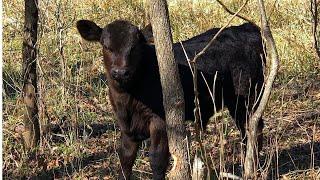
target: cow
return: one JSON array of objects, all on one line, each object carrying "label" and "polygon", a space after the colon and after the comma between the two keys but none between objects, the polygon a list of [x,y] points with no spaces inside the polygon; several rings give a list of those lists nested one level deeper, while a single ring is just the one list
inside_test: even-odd
[{"label": "cow", "polygon": [[[122,20],[116,20],[102,28],[90,20],[79,20],[76,25],[81,37],[88,41],[99,42],[102,47],[103,59],[109,90],[110,101],[121,131],[121,144],[119,150],[121,169],[119,173],[119,179],[130,179],[132,172],[132,167],[136,158],[137,152],[142,141],[150,138],[151,143],[149,153],[153,179],[164,179],[170,156],[166,131],[165,114],[163,104],[163,98],[155,47],[147,42],[142,30],[128,21]],[[252,24],[247,23],[239,26],[233,26],[225,29],[203,55],[197,61],[197,74],[202,73],[204,78],[198,78],[198,88],[201,113],[201,125],[205,129],[210,117],[224,106],[227,107],[241,133],[242,139],[246,143],[246,124],[250,113],[255,110],[264,81],[263,70],[264,60],[261,56],[263,49],[261,36],[259,28]],[[185,105],[185,120],[194,120],[194,96],[192,74],[180,43],[175,43],[173,48],[184,93]],[[204,33],[182,42],[190,59],[204,47],[219,30],[219,28],[213,28]],[[262,141],[263,121],[260,117],[258,131],[260,148]],[[210,85],[215,84],[214,90],[208,89],[206,82]],[[214,91],[213,99],[209,94]]]}]

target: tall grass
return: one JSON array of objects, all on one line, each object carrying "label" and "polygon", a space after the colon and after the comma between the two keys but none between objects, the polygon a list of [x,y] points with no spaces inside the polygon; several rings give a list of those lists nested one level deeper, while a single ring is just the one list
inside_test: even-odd
[{"label": "tall grass", "polygon": [[[142,28],[146,24],[142,1],[120,0],[111,0],[107,1],[99,0],[86,1],[74,0],[48,0],[40,1],[39,39],[38,44],[39,50],[38,63],[43,73],[44,89],[44,99],[46,107],[46,117],[50,123],[65,127],[65,131],[48,137],[36,157],[31,157],[24,153],[18,129],[22,124],[21,80],[23,23],[24,9],[22,0],[4,1],[3,30],[3,69],[4,73],[3,114],[4,139],[3,144],[3,169],[5,178],[30,177],[48,172],[59,172],[64,177],[81,179],[87,176],[112,178],[116,177],[116,172],[119,161],[115,152],[117,139],[119,134],[116,127],[114,131],[109,130],[100,137],[90,137],[90,127],[94,123],[98,123],[114,125],[114,120],[108,98],[107,86],[103,76],[102,58],[99,45],[86,42],[82,40],[75,27],[76,21],[80,19],[90,19],[103,26],[117,19],[125,19]],[[320,68],[312,47],[312,41],[311,18],[307,1],[290,0],[286,1],[266,1],[272,31],[276,41],[281,61],[281,65],[272,96],[267,110],[264,115],[267,120],[265,131],[266,135],[265,144],[262,155],[266,157],[273,148],[277,159],[271,162],[271,171],[272,177],[297,177],[303,179],[307,177],[316,177],[319,166],[320,119],[318,115],[308,117],[308,112],[313,112],[320,107]],[[184,40],[214,27],[222,27],[230,17],[217,2],[204,0],[193,4],[188,1],[181,1],[169,3],[170,17],[174,42]],[[217,120],[209,125],[208,131],[203,137],[205,146],[216,169],[223,160],[226,171],[238,171],[235,164],[241,162],[241,157],[238,156],[239,134],[234,124],[225,111],[216,115]],[[138,178],[150,177],[150,172],[147,156],[147,149],[143,148],[140,153],[134,169]],[[241,13],[259,24],[259,12],[255,1],[250,1]],[[231,0],[224,3],[235,12],[241,5],[244,0]],[[75,127],[81,125],[89,128],[88,132],[80,132]],[[231,24],[236,25],[244,22],[236,18]],[[313,166],[302,161],[309,161],[313,153]],[[193,143],[191,148],[193,155],[197,145]],[[55,141],[56,137],[61,137],[62,141]],[[313,142],[314,146],[312,153],[310,146]]]}]

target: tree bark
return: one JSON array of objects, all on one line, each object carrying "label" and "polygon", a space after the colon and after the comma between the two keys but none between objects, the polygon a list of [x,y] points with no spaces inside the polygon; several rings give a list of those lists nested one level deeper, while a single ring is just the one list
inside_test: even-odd
[{"label": "tree bark", "polygon": [[25,0],[25,16],[24,29],[23,52],[23,70],[24,80],[23,95],[23,99],[25,106],[25,111],[24,124],[25,130],[22,135],[23,135],[24,143],[26,149],[30,149],[35,147],[39,144],[40,138],[40,130],[38,117],[37,94],[38,93],[37,89],[37,50],[36,46],[37,38],[38,11],[37,5],[38,1],[36,0]]},{"label": "tree bark", "polygon": [[251,117],[248,124],[247,133],[248,137],[246,151],[245,164],[244,169],[245,167],[245,173],[244,173],[246,180],[251,178],[256,177],[258,161],[257,146],[257,131],[259,119],[262,115],[264,111],[267,104],[275,77],[276,77],[279,65],[279,59],[277,50],[275,42],[272,35],[266,15],[265,8],[263,0],[258,0],[258,3],[261,15],[261,19],[262,29],[261,27],[262,35],[266,42],[267,51],[268,57],[270,54],[271,64],[270,71],[266,81],[264,91],[259,105],[257,109]]},{"label": "tree bark", "polygon": [[320,1],[317,2],[317,0],[310,0],[310,9],[312,17],[312,26],[313,42],[313,46],[318,59],[320,60],[320,46],[318,41],[319,37],[317,28],[318,28],[319,19],[318,6],[320,3]]},{"label": "tree bark", "polygon": [[187,132],[184,123],[185,116],[184,111],[185,109],[183,92],[178,71],[178,66],[174,59],[172,38],[166,0],[151,0],[149,8],[150,21],[152,25],[154,40],[155,40],[156,52],[158,61],[163,93],[163,104],[165,109],[169,149],[174,160],[174,164],[169,176],[170,179],[175,179],[180,180],[191,179],[188,161],[187,136]]}]

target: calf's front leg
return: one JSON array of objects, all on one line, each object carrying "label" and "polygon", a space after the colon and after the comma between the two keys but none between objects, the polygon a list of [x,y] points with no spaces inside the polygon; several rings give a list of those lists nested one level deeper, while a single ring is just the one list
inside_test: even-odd
[{"label": "calf's front leg", "polygon": [[159,118],[153,118],[150,123],[149,127],[150,131],[150,136],[151,144],[149,152],[150,158],[150,162],[152,170],[154,180],[161,180],[165,179],[165,175],[167,168],[169,160],[170,152],[169,154],[168,141],[166,131],[166,126],[165,121]]},{"label": "calf's front leg", "polygon": [[119,179],[124,179],[129,180],[132,173],[132,168],[134,164],[140,144],[140,142],[136,142],[131,139],[128,135],[122,132],[121,133],[121,145],[119,151],[119,155],[121,166],[119,174]]}]

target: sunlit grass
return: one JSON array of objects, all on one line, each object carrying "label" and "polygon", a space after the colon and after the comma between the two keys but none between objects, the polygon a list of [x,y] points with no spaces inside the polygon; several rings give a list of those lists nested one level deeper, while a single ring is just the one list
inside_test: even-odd
[{"label": "sunlit grass", "polygon": [[[39,51],[38,61],[44,74],[44,98],[49,122],[60,124],[64,121],[71,124],[88,124],[96,122],[114,123],[109,102],[106,83],[100,77],[103,72],[101,52],[99,45],[86,42],[82,40],[75,27],[76,20],[87,19],[93,20],[102,27],[111,22],[118,19],[125,19],[142,28],[146,25],[143,5],[142,1],[116,0],[105,1],[101,0],[84,1],[76,0],[40,1],[40,12],[39,39],[38,43]],[[312,48],[311,23],[311,17],[308,10],[309,6],[308,1],[289,0],[291,1],[267,1],[266,4],[272,30],[280,57],[280,68],[266,114],[267,138],[272,138],[273,134],[268,131],[276,126],[276,119],[285,116],[318,109],[320,105],[320,67]],[[3,148],[5,177],[11,178],[35,175],[44,168],[33,164],[29,167],[27,155],[24,154],[21,139],[14,129],[23,123],[22,105],[19,92],[22,87],[21,77],[23,24],[24,20],[24,0],[4,1],[3,8],[3,64],[5,91],[3,95],[4,99],[3,119],[4,135]],[[185,1],[175,4],[170,2],[169,7],[173,38],[175,42],[187,39],[213,27],[222,27],[228,20],[231,15],[224,11],[216,1],[203,1],[193,4]],[[88,145],[86,140],[75,136],[76,131],[62,133],[66,139],[65,144],[51,142],[51,138],[40,153],[49,158],[45,162],[49,164],[57,159],[66,159],[65,163],[74,158],[80,158],[96,150],[114,149],[115,141],[118,137],[118,132],[107,132],[102,139],[96,138]],[[107,169],[108,178],[114,178],[119,161],[115,152],[109,153],[107,158],[97,164]],[[285,149],[308,141],[304,133],[279,140],[279,148]],[[241,13],[258,24],[260,19],[256,1],[250,1]],[[62,88],[59,43],[63,45],[63,53],[66,63],[66,70],[65,95]],[[142,171],[149,171],[145,152],[141,154],[135,168]],[[244,0],[225,0],[226,6],[235,11],[241,6]],[[97,172],[85,169],[75,169],[72,177],[81,178],[85,171],[96,176]],[[208,151],[215,152],[214,145],[211,141],[216,138],[213,134],[208,134],[206,144]],[[227,130],[225,136],[232,140],[236,139],[232,132],[238,132],[233,127]],[[309,123],[319,126],[319,116]],[[238,25],[244,21],[236,18],[231,25]],[[110,114],[96,110],[97,105]],[[303,128],[297,126],[297,132],[305,132]],[[8,86],[12,87],[10,96],[6,88]],[[286,122],[281,122],[282,128],[286,128]],[[62,28],[62,36],[59,36],[59,28]],[[221,125],[211,124],[215,129]],[[142,173],[141,178],[150,176]],[[222,124],[231,123],[225,119]],[[90,104],[92,100],[94,105]]]}]

